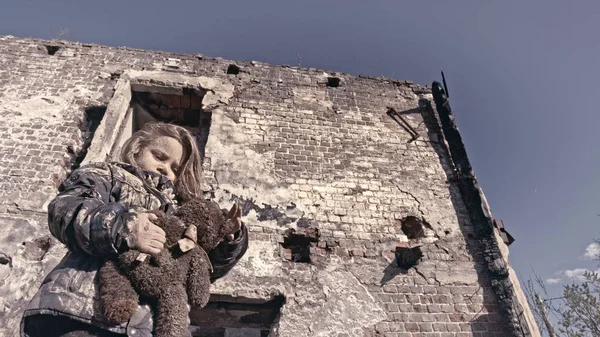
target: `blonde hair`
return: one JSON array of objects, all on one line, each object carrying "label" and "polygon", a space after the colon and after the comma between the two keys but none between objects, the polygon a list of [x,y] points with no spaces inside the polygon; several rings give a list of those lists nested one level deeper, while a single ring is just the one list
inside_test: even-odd
[{"label": "blonde hair", "polygon": [[141,129],[133,134],[124,144],[121,153],[121,161],[134,166],[139,167],[135,159],[141,151],[157,138],[162,136],[174,138],[183,146],[183,157],[174,182],[176,195],[181,201],[185,201],[202,196],[202,167],[200,155],[195,141],[189,131],[182,127],[166,123],[158,122],[156,123],[148,123]]}]

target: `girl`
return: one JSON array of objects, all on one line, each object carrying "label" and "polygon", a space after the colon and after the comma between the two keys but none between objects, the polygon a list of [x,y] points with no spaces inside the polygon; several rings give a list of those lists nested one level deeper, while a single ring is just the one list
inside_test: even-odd
[{"label": "girl", "polygon": [[[59,194],[48,207],[49,230],[54,236],[68,247],[69,251],[55,269],[47,276],[26,310],[21,323],[21,337],[132,336],[152,336],[152,312],[147,304],[141,303],[136,313],[130,321],[117,326],[109,324],[99,313],[96,274],[106,257],[128,249],[135,249],[143,253],[156,254],[164,248],[166,234],[152,222],[156,218],[147,211],[158,209],[170,213],[177,202],[182,202],[202,195],[201,184],[201,162],[197,147],[190,133],[182,127],[161,123],[147,125],[135,134],[124,144],[121,156],[122,163],[96,163],[76,169],[61,186]],[[235,205],[226,217],[236,224],[236,232],[229,235],[209,254],[213,268],[212,281],[225,275],[245,253],[248,243],[247,229],[241,222],[239,208]]]}]

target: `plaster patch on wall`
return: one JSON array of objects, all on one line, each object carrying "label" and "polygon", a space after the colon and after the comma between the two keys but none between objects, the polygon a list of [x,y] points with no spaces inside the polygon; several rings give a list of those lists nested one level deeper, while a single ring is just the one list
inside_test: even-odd
[{"label": "plaster patch on wall", "polygon": [[[0,217],[0,223],[3,227],[4,234],[0,241],[0,253],[10,258],[10,264],[0,265],[0,315],[3,319],[4,327],[18,326],[21,316],[16,314],[22,311],[28,302],[20,300],[24,298],[31,298],[38,289],[42,278],[57,264],[66,251],[65,247],[49,237],[36,237],[40,224],[36,221],[17,218]],[[0,327],[0,336],[2,331]]]},{"label": "plaster patch on wall", "polygon": [[[308,265],[306,269],[297,270],[274,256],[273,246],[266,242],[252,241],[248,251],[236,267],[225,277],[216,281],[211,288],[212,293],[258,299],[268,299],[280,294],[284,296],[286,300],[281,312],[281,318],[275,328],[278,334],[284,336],[332,336],[345,333],[350,336],[360,336],[365,327],[372,326],[386,319],[387,315],[359,278],[355,276],[358,267],[362,276],[375,275],[381,279],[381,269],[371,268],[365,265],[359,266],[347,263],[338,258],[333,257],[328,260],[325,269]],[[366,267],[370,271],[364,273]]]},{"label": "plaster patch on wall", "polygon": [[369,264],[362,264],[356,263],[348,265],[348,268],[352,275],[364,285],[368,285],[379,284],[381,280],[384,275],[384,271],[389,263],[384,261],[379,261]]},{"label": "plaster patch on wall", "polygon": [[0,117],[5,118],[10,118],[10,121],[17,123],[24,123],[36,118],[41,121],[55,124],[64,118],[64,112],[70,102],[62,97],[42,97],[38,96],[25,99],[20,99],[16,98],[10,99],[2,99],[6,101],[0,107]]},{"label": "plaster patch on wall", "polygon": [[306,89],[301,87],[296,87],[291,91],[293,94],[293,102],[296,104],[301,106],[307,103],[312,103],[325,108],[326,109],[333,109],[333,104],[331,100],[327,97],[327,93],[323,91],[316,91],[310,88]]},{"label": "plaster patch on wall", "polygon": [[314,336],[331,336],[337,333],[345,332],[352,336],[357,336],[361,335],[364,328],[375,324],[385,319],[387,316],[385,312],[377,303],[377,302],[353,274],[345,270],[327,270],[319,274],[318,279],[322,286],[326,297],[325,302],[320,309],[316,310],[314,317],[320,319],[313,319],[309,327]]},{"label": "plaster patch on wall", "polygon": [[329,268],[308,271],[303,284],[294,288],[290,296],[291,300],[286,303],[282,315],[285,319],[281,321],[278,328],[280,335],[291,336],[336,336],[340,335],[355,336],[362,336],[364,328],[385,320],[387,316],[385,312],[358,279],[348,270],[348,266],[338,259],[331,259],[328,263]]},{"label": "plaster patch on wall", "polygon": [[253,240],[250,244],[245,256],[238,262],[238,265],[235,269],[240,276],[252,278],[261,277],[282,277],[283,275],[282,266],[283,268],[283,262],[277,253],[277,247],[270,242]]},{"label": "plaster patch on wall", "polygon": [[446,271],[435,271],[435,278],[439,285],[451,285],[462,284],[467,285],[478,284],[478,277],[476,272],[467,272],[464,270],[459,270],[455,271],[451,270]]},{"label": "plaster patch on wall", "polygon": [[251,149],[246,134],[237,130],[238,124],[226,115],[222,109],[215,109],[212,113],[211,129],[206,148],[206,156],[212,160],[210,168],[214,173],[219,188],[241,197],[254,200],[257,205],[266,204],[274,206],[279,205],[283,208],[293,202],[301,209],[301,205],[297,201],[295,196],[285,184],[272,174],[273,170],[273,162],[270,158]]},{"label": "plaster patch on wall", "polygon": [[0,117],[9,123],[19,124],[34,121],[46,123],[50,125],[55,125],[63,123],[66,118],[72,114],[69,109],[75,99],[79,99],[98,100],[102,94],[98,92],[93,92],[83,87],[74,87],[59,96],[43,95],[35,95],[23,98],[15,95],[8,96],[4,96],[0,105]]},{"label": "plaster patch on wall", "polygon": [[40,186],[40,190],[33,192],[28,192],[16,191],[6,196],[0,198],[0,205],[7,205],[10,207],[14,207],[19,211],[43,212],[47,212],[47,207],[55,195],[55,188],[48,186]]}]

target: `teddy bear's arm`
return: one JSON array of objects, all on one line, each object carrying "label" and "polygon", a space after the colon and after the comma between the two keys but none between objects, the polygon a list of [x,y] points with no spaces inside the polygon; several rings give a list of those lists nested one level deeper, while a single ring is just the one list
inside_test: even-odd
[{"label": "teddy bear's arm", "polygon": [[187,287],[188,300],[192,307],[201,308],[205,306],[208,303],[210,295],[210,262],[206,259],[205,254],[201,254],[198,248],[188,252],[194,254],[190,262],[190,268],[188,272]]},{"label": "teddy bear's arm", "polygon": [[131,318],[137,309],[139,300],[138,296],[127,277],[121,273],[115,261],[107,260],[99,271],[99,282],[100,304],[101,311],[104,317],[111,323],[116,324],[126,322]]}]

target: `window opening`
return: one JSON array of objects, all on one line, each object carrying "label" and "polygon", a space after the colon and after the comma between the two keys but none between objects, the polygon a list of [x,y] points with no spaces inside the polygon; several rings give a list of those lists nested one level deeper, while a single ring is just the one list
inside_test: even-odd
[{"label": "window opening", "polygon": [[213,295],[206,307],[199,309],[193,309],[190,313],[190,319],[193,331],[193,336],[198,337],[248,336],[249,337],[264,337],[268,336],[270,329],[280,315],[281,309],[285,302],[284,296],[280,295],[276,296],[269,300],[253,299],[242,297],[236,297],[221,295]]},{"label": "window opening", "polygon": [[58,46],[45,45],[46,50],[48,55],[52,55],[51,56],[55,55],[58,50],[62,47]]},{"label": "window opening", "polygon": [[226,73],[232,75],[238,75],[240,71],[240,67],[234,64],[230,64],[227,69]]},{"label": "window opening", "polygon": [[340,78],[336,77],[328,77],[327,80],[327,87],[339,87],[341,82]]}]

